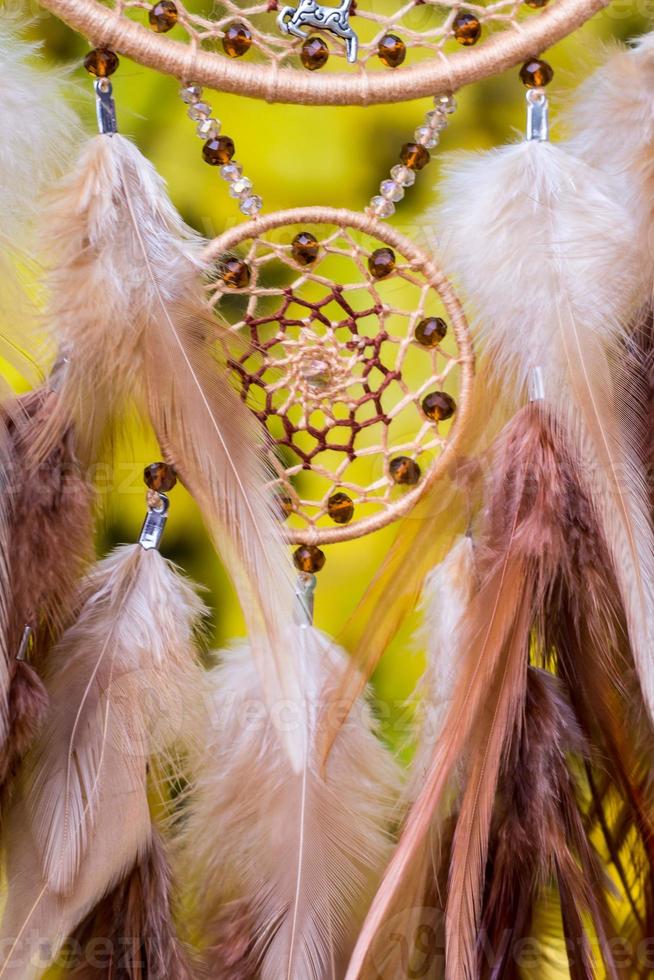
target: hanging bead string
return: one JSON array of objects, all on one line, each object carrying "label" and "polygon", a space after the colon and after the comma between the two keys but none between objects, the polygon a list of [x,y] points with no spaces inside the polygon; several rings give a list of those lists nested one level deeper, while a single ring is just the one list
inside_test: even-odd
[{"label": "hanging bead string", "polygon": [[441,95],[434,98],[434,108],[426,113],[424,124],[417,128],[414,135],[415,141],[405,143],[400,152],[401,163],[394,166],[391,170],[391,179],[383,180],[380,185],[380,194],[373,196],[366,211],[370,215],[384,219],[390,217],[395,211],[395,204],[403,199],[406,189],[414,184],[417,172],[421,171],[430,161],[431,157],[429,151],[438,145],[441,133],[448,125],[447,117],[455,111],[456,103],[453,95]]},{"label": "hanging bead string", "polygon": [[190,83],[180,90],[181,99],[188,105],[188,117],[197,122],[196,134],[205,141],[202,152],[203,158],[210,166],[220,166],[220,175],[227,182],[230,196],[238,200],[240,212],[253,218],[261,211],[263,204],[262,198],[253,192],[251,180],[243,175],[243,169],[240,163],[233,159],[235,152],[234,142],[229,136],[221,135],[221,122],[213,116],[211,105],[202,99],[202,87]]}]

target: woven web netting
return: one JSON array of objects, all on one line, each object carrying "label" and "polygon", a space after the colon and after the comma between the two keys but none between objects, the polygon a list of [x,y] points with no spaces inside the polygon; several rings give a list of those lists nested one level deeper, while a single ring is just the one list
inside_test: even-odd
[{"label": "woven web netting", "polygon": [[[370,275],[369,260],[385,243],[349,227],[309,224],[278,228],[242,242],[227,254],[245,262],[251,276],[249,286],[236,290],[217,275],[210,287],[213,303],[241,340],[230,361],[244,398],[272,437],[279,476],[273,483],[283,505],[289,510],[288,525],[302,539],[302,529],[313,528],[319,541],[321,529],[335,526],[328,502],[336,494],[345,494],[352,502],[353,512],[341,537],[355,536],[360,520],[372,518],[379,527],[398,517],[407,494],[430,483],[457,411],[445,422],[426,416],[424,397],[439,391],[457,403],[462,358],[439,290],[395,248],[395,269],[381,281]],[[299,231],[309,231],[319,242],[317,258],[308,267],[295,260],[291,241]],[[415,337],[428,318],[440,318],[448,327],[445,338],[429,349]],[[411,479],[398,484],[394,466]]]},{"label": "woven web netting", "polygon": [[[446,60],[449,53],[462,49],[454,37],[454,20],[459,11],[474,14],[481,23],[481,41],[495,32],[518,27],[523,18],[537,16],[537,10],[532,9],[522,0],[498,0],[488,3],[433,2],[422,0],[350,0],[350,22],[359,37],[359,55],[356,65],[347,65],[345,43],[329,32],[306,28],[308,34],[320,34],[329,46],[330,58],[322,72],[349,69],[353,71],[392,70],[379,61],[378,42],[389,33],[398,36],[407,47],[404,67],[434,56]],[[187,0],[186,4],[176,0],[180,20],[169,36],[181,39],[185,36],[194,47],[223,53],[222,41],[227,27],[237,22],[245,25],[252,33],[252,46],[242,61],[301,68],[299,52],[303,43],[301,39],[282,34],[276,21],[284,0],[264,0],[252,3],[220,0],[214,4],[209,0]],[[152,3],[141,0],[106,0],[109,6],[147,25]],[[337,0],[331,0],[325,6],[337,7]]]}]

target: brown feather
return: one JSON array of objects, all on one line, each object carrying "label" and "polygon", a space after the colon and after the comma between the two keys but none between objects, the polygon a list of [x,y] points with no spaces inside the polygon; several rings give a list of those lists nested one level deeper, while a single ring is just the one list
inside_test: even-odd
[{"label": "brown feather", "polygon": [[188,980],[196,976],[189,954],[178,937],[173,919],[170,872],[163,844],[158,834],[154,831],[149,848],[132,870],[113,890],[102,899],[72,936],[74,950],[78,952],[78,961],[70,972],[70,977],[78,980]]},{"label": "brown feather", "polygon": [[75,454],[72,432],[68,429],[39,466],[33,467],[30,458],[31,445],[48,422],[57,398],[56,392],[43,388],[5,403],[0,410],[0,426],[8,452],[6,478],[8,499],[7,546],[7,592],[9,603],[4,641],[9,682],[9,731],[0,758],[0,786],[11,775],[42,722],[47,702],[46,692],[35,670],[27,663],[16,660],[25,627],[31,627],[30,659],[35,668],[42,667],[47,651],[58,638],[70,618],[78,580],[93,555],[92,492],[80,471]]}]

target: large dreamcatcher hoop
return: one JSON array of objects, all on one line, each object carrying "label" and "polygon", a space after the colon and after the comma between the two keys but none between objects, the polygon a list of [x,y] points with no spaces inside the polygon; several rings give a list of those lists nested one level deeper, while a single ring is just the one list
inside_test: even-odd
[{"label": "large dreamcatcher hoop", "polygon": [[268,431],[281,464],[274,482],[288,525],[287,537],[295,543],[324,544],[360,537],[403,517],[453,462],[467,420],[474,370],[474,357],[466,319],[454,291],[434,259],[393,228],[372,217],[342,209],[311,207],[273,213],[229,230],[207,246],[205,258],[216,273],[209,286],[212,303],[245,341],[231,359],[244,398]]},{"label": "large dreamcatcher hoop", "polygon": [[[454,91],[471,82],[501,72],[541,52],[572,32],[607,4],[609,0],[550,0],[495,0],[487,4],[414,0],[395,6],[393,0],[379,0],[373,10],[349,0],[336,7],[318,4],[317,0],[298,0],[298,6],[281,7],[279,0],[255,0],[241,4],[233,0],[221,0],[216,13],[196,13],[179,0],[151,4],[143,0],[41,0],[44,6],[96,44],[106,45],[146,66],[217,89],[281,102],[362,105],[394,102]],[[345,71],[318,73],[305,69],[323,66],[328,54],[324,38],[328,38],[330,51]],[[171,38],[166,32],[174,27],[186,34],[187,43]],[[306,50],[308,31],[314,50]],[[408,51],[408,65],[399,68]],[[456,39],[466,48],[456,51]],[[148,13],[155,33],[147,27]]]}]

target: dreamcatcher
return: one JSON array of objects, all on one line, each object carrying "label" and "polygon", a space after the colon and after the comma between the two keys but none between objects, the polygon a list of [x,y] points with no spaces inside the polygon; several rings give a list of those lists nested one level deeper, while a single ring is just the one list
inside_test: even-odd
[{"label": "dreamcatcher", "polygon": [[[649,976],[645,947],[654,919],[651,780],[648,769],[654,711],[654,538],[651,501],[651,280],[650,241],[651,41],[615,54],[581,93],[570,141],[550,144],[547,91],[554,71],[540,53],[583,23],[602,2],[364,5],[226,3],[211,11],[176,1],[44,0],[43,4],[91,41],[84,65],[94,80],[99,135],[79,142],[37,219],[23,181],[34,133],[20,125],[34,75],[13,35],[0,38],[11,66],[3,129],[25,133],[25,147],[3,160],[8,212],[45,257],[50,351],[32,392],[2,402],[0,778],[7,885],[0,977],[37,978],[56,960],[71,977],[234,978],[257,980],[431,976],[456,980],[520,976],[519,953],[547,902],[556,909],[571,976]],[[431,108],[363,212],[312,206],[267,214],[203,86],[286,102],[359,105],[433,95]],[[183,224],[152,165],[119,130],[113,85],[122,54],[176,77],[206,164],[215,168],[245,220],[209,242]],[[440,259],[385,223],[426,165],[456,107],[453,93],[461,86],[518,64],[528,103],[525,142],[453,164],[445,206],[432,216],[440,238]],[[193,586],[158,551],[177,480],[193,495],[242,605],[248,635],[204,671],[196,645],[204,609]],[[94,490],[85,475],[108,454],[127,409],[135,406],[155,434],[163,458],[145,468],[147,516],[137,542],[91,563]],[[365,687],[391,636],[421,595],[428,653],[412,772],[405,784],[378,731]],[[403,518],[394,544],[346,634],[351,657],[313,626],[314,594],[328,545],[367,535]],[[20,292],[26,263],[2,237],[5,278]],[[5,326],[2,354],[42,352]],[[481,356],[477,377],[470,330],[457,292],[471,304]]]}]

